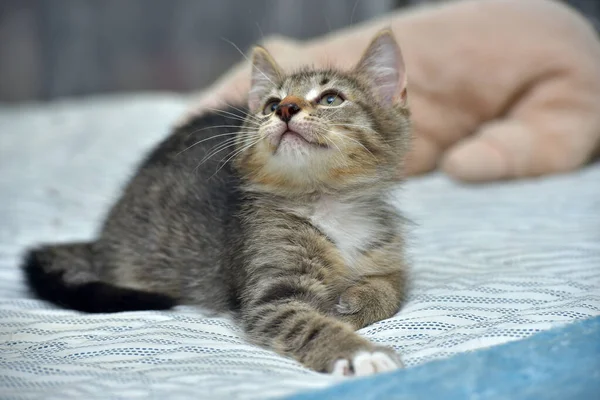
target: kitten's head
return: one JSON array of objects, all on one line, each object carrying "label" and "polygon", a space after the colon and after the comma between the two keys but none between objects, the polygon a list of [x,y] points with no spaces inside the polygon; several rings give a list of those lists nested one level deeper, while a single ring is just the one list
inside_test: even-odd
[{"label": "kitten's head", "polygon": [[251,88],[248,99],[249,113],[243,130],[238,136],[239,155],[236,159],[236,166],[250,183],[264,190],[292,194],[337,190],[397,180],[403,157],[410,139],[409,114],[406,102],[406,73],[400,50],[390,31],[386,30],[377,34],[356,66],[349,71],[329,70],[305,70],[287,75],[283,72],[265,49],[260,47],[255,48],[252,57],[253,67]]}]

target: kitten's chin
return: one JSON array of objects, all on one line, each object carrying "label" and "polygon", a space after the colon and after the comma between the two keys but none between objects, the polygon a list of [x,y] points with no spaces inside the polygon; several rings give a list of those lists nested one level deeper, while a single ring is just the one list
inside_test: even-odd
[{"label": "kitten's chin", "polygon": [[316,142],[310,141],[300,134],[293,131],[286,131],[281,137],[271,160],[278,168],[288,169],[309,168],[315,164],[320,162],[329,148]]},{"label": "kitten's chin", "polygon": [[287,130],[279,137],[275,154],[308,154],[309,151],[314,150],[324,150],[328,149],[328,146],[315,141],[300,132],[289,130]]},{"label": "kitten's chin", "polygon": [[299,173],[305,174],[314,166],[315,158],[314,150],[305,145],[300,145],[293,143],[282,143],[274,154],[270,158],[269,162],[271,169],[290,174]]},{"label": "kitten's chin", "polygon": [[322,149],[316,148],[311,144],[302,141],[303,139],[289,135],[291,136],[283,138],[275,153],[270,156],[263,170],[272,176],[277,176],[283,181],[287,182],[299,187],[306,185],[311,187],[321,180],[322,172],[327,169],[328,164],[326,155],[327,151]]},{"label": "kitten's chin", "polygon": [[306,145],[310,145],[310,142],[306,139],[299,133],[291,130],[287,130],[281,136],[279,145],[289,145],[287,146],[294,145],[299,146]]}]

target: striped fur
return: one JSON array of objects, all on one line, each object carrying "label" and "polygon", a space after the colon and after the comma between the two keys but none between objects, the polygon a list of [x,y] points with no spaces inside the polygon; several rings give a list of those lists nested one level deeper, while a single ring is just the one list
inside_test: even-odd
[{"label": "striped fur", "polygon": [[[108,215],[97,239],[90,243],[44,246],[30,252],[23,267],[36,294],[63,306],[90,312],[110,312],[151,308],[168,308],[175,304],[193,304],[218,312],[231,312],[243,326],[249,340],[293,358],[314,370],[346,375],[364,375],[396,368],[401,364],[393,349],[378,347],[356,334],[355,330],[395,314],[401,306],[405,291],[404,238],[401,215],[387,200],[400,183],[398,172],[409,140],[409,113],[403,98],[390,99],[389,85],[397,84],[402,94],[402,69],[385,75],[396,81],[373,78],[381,66],[376,61],[387,63],[400,53],[390,34],[385,32],[376,37],[359,65],[353,71],[302,71],[286,77],[263,50],[256,50],[255,61],[261,75],[252,94],[251,112],[234,108],[199,117],[172,133],[145,159]],[[284,129],[297,130],[296,135],[286,138],[277,115],[266,106],[276,94],[301,104]],[[343,104],[329,108],[313,95],[323,92],[345,97]]]}]

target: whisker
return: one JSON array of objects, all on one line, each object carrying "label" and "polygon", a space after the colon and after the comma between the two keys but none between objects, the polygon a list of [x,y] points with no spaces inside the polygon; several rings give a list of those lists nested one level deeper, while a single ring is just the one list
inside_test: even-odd
[{"label": "whisker", "polygon": [[371,151],[361,143],[357,140],[349,137],[347,136],[345,136],[344,139],[347,140],[345,139],[352,141],[356,143],[365,149],[375,160],[377,159]]},{"label": "whisker", "polygon": [[229,132],[231,133],[227,133],[216,135],[214,135],[208,138],[203,139],[194,143],[183,150],[177,153],[176,156],[178,156],[186,151],[199,144],[206,141],[220,137],[225,136],[232,135],[236,135],[236,132]]},{"label": "whisker", "polygon": [[[210,129],[225,128],[237,128],[239,129],[243,127],[243,125],[215,125],[217,126],[212,126],[201,128],[194,130],[187,135],[186,138],[190,138],[189,137],[198,133],[202,131]],[[246,127],[251,129],[254,128],[250,126]],[[259,127],[257,127],[253,129],[257,129]]]},{"label": "whisker", "polygon": [[[233,143],[233,144],[237,143],[237,135],[236,137],[227,139],[224,142],[217,145],[212,148],[209,152],[201,161],[202,162],[213,156],[217,153],[228,147]],[[247,135],[250,136],[256,136],[254,135]]]},{"label": "whisker", "polygon": [[344,154],[343,153],[341,150],[334,141],[326,136],[323,136],[327,143],[331,142],[332,145],[336,147],[340,154]]},{"label": "whisker", "polygon": [[335,111],[330,115],[329,115],[328,119],[331,121],[333,117],[334,117],[343,110],[343,105],[341,108],[340,106],[337,110],[333,110]]},{"label": "whisker", "polygon": [[222,37],[221,39],[227,42],[233,46],[244,58],[252,64],[254,68],[262,74],[264,78],[268,80],[271,84],[275,86],[275,83],[261,70],[255,65],[249,57],[245,55],[243,51],[236,45],[234,43],[227,39]]},{"label": "whisker", "polygon": [[254,134],[258,134],[257,133],[256,131],[237,131],[233,132],[230,132],[211,136],[194,143],[183,150],[176,154],[176,157],[193,147],[199,144],[209,140],[224,136],[233,135],[238,136],[238,135],[242,136]]},{"label": "whisker", "polygon": [[228,158],[222,164],[209,179],[211,178],[215,175],[233,158],[242,152],[248,149],[258,143],[261,139],[262,138],[259,138],[253,142],[234,152],[235,153]]},{"label": "whisker", "polygon": [[218,113],[223,116],[229,116],[235,119],[236,118],[244,121],[248,119],[256,121],[260,121],[260,119],[256,116],[230,105],[228,105],[229,107],[234,109],[240,112],[242,114],[240,115],[227,110],[220,109],[207,107],[206,109]]},{"label": "whisker", "polygon": [[353,18],[358,4],[360,0],[356,0],[356,1],[352,9],[350,20],[350,24],[354,23],[353,22]]},{"label": "whisker", "polygon": [[209,150],[207,154],[203,158],[194,170],[195,172],[198,167],[215,155],[229,147],[237,143],[238,136],[256,136],[259,134],[254,131],[249,131],[247,132],[236,132],[236,137],[226,139],[224,142],[218,144]]},{"label": "whisker", "polygon": [[253,118],[259,121],[261,120],[260,118],[251,113],[247,110],[241,109],[233,105],[229,104],[228,105],[228,106],[240,112],[244,116]]},{"label": "whisker", "polygon": [[231,113],[227,113],[227,112],[222,110],[212,109],[207,108],[215,113],[220,116],[226,118],[239,121],[243,123],[247,123],[250,124],[254,126],[259,126],[261,121],[259,120],[255,120],[248,118],[241,117]]},{"label": "whisker", "polygon": [[194,169],[194,174],[197,170],[201,166],[210,159],[220,152],[225,150],[226,149],[237,145],[237,141],[230,141],[230,142],[219,145],[203,158]]},{"label": "whisker", "polygon": [[339,124],[332,124],[330,125],[337,126],[342,126],[357,127],[361,128],[365,130],[372,131],[372,129],[366,126],[362,125],[355,124],[337,123]]},{"label": "whisker", "polygon": [[193,134],[210,129],[223,128],[240,128],[243,126],[239,125],[214,125],[216,126],[211,126],[198,129],[190,133]]}]

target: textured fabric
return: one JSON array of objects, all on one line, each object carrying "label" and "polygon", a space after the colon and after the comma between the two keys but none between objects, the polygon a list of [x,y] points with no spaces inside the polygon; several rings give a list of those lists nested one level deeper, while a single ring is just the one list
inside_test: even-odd
[{"label": "textured fabric", "polygon": [[509,343],[483,350],[461,354],[451,358],[425,364],[411,369],[359,380],[352,380],[328,389],[291,396],[290,400],[377,400],[386,399],[403,400],[426,399],[462,400],[467,399],[504,400],[585,400],[598,399],[600,390],[600,316],[543,332],[523,340]]},{"label": "textured fabric", "polygon": [[[20,108],[0,108],[0,393],[2,398],[78,399],[83,398],[222,398],[259,399],[288,395],[297,391],[327,387],[337,380],[305,370],[295,362],[246,343],[239,329],[228,318],[215,318],[187,306],[172,312],[143,312],[91,316],[58,309],[29,297],[17,268],[24,247],[40,242],[78,240],[93,238],[94,231],[140,156],[168,132],[168,125],[185,109],[182,97],[147,95],[100,98]],[[375,342],[394,346],[409,367],[451,355],[518,339],[568,322],[600,315],[600,165],[596,165],[572,174],[535,180],[472,187],[458,185],[437,174],[409,181],[398,195],[398,203],[410,221],[409,251],[412,264],[412,288],[407,305],[396,317],[365,328],[360,332]]]}]

